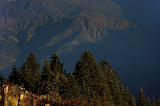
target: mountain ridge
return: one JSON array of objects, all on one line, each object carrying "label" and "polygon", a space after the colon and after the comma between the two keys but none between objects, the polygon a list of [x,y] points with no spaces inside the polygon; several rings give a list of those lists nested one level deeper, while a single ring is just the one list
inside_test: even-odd
[{"label": "mountain ridge", "polygon": [[[102,3],[98,2],[100,1],[94,0],[91,4],[90,2],[92,1],[88,0],[85,1],[81,0],[76,0],[78,1],[70,0],[48,0],[45,1],[41,0],[33,0],[35,1],[29,0],[22,0],[10,1],[2,0],[1,3],[1,15],[7,17],[17,18],[22,19],[30,19],[47,16],[48,15],[52,15],[56,17],[62,18],[63,17],[70,17],[74,15],[80,15],[78,14],[85,15],[89,15],[93,16],[95,12],[97,17],[99,13],[104,15],[107,14],[108,14],[108,16],[116,17],[119,16],[121,17],[120,12],[120,7],[116,4],[111,1],[112,0],[107,0]],[[114,15],[113,13],[114,11]],[[100,5],[102,6],[99,6]],[[113,11],[110,11],[111,10]]]},{"label": "mountain ridge", "polygon": [[[7,17],[8,18],[2,17],[0,21],[2,24],[5,20],[8,22],[1,25],[2,30],[3,28],[1,40],[6,41],[5,44],[8,45],[11,43],[17,47],[14,48],[19,48],[18,53],[19,53],[25,49],[28,50],[28,49],[24,48],[28,46],[29,50],[36,49],[39,49],[43,47],[47,47],[57,43],[59,41],[67,37],[70,37],[73,33],[73,35],[77,33],[82,33],[87,36],[84,38],[80,36],[81,41],[86,42],[84,41],[97,42],[101,40],[101,39],[107,35],[107,31],[104,31],[108,28],[106,27],[114,29],[121,30],[120,28],[124,29],[131,26],[131,23],[128,22],[124,20],[110,21],[107,20],[102,18],[90,16],[78,15],[80,16],[76,16],[69,18],[58,18],[51,16],[46,17],[38,20],[18,20]],[[69,44],[74,45],[80,44],[79,40],[78,42],[79,37],[77,40],[70,41]],[[42,41],[39,39],[43,39],[43,45],[40,45],[36,47],[33,46],[33,44],[42,44]],[[45,34],[51,37],[42,36]],[[37,36],[36,39],[32,39],[36,36]],[[54,28],[58,28],[56,29],[54,31]],[[30,49],[30,44],[32,45],[31,47]],[[2,52],[3,54],[3,49]]]}]

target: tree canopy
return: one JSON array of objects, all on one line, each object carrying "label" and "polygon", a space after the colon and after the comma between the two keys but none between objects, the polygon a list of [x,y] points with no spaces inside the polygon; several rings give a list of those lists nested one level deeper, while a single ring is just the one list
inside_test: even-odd
[{"label": "tree canopy", "polygon": [[[41,67],[34,53],[30,53],[28,57],[26,58],[24,63],[20,66],[20,68],[15,65],[13,67],[11,72],[9,76],[9,81],[14,83],[20,85],[24,82],[24,87],[28,90],[33,92],[34,93],[38,93],[38,89],[42,94],[49,94],[56,95],[60,96],[64,99],[70,98],[75,99],[83,98],[86,101],[95,102],[100,104],[98,105],[104,105],[108,106],[109,105],[114,106],[112,105],[121,106],[149,106],[153,105],[155,106],[160,104],[160,102],[159,97],[156,102],[154,96],[152,101],[151,102],[149,96],[146,98],[142,87],[138,95],[138,99],[136,100],[129,90],[128,87],[123,87],[123,80],[121,77],[117,76],[118,72],[114,70],[112,66],[108,61],[105,60],[101,61],[98,65],[97,63],[94,56],[90,51],[86,50],[81,53],[80,58],[76,63],[75,66],[73,73],[65,73],[64,69],[63,68],[63,63],[61,63],[59,58],[55,51],[51,54],[51,57],[49,61],[47,57],[46,57],[41,72]],[[3,78],[2,75],[1,78]]]}]

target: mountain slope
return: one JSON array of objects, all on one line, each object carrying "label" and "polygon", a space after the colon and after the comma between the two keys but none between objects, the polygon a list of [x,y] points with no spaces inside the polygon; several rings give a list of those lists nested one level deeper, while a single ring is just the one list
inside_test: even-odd
[{"label": "mountain slope", "polygon": [[45,23],[40,22],[42,24],[36,27],[35,28],[34,24],[39,22],[36,21],[32,24],[32,27],[23,30],[18,33],[17,36],[19,42],[18,43],[19,50],[23,52],[21,52],[22,57],[26,56],[29,50],[30,51],[43,51],[43,53],[37,53],[42,56],[39,58],[43,59],[46,56],[50,55],[50,54],[53,49],[56,50],[59,55],[64,54],[72,50],[73,50],[73,48],[83,44],[86,44],[90,42],[99,42],[104,38],[106,37],[108,33],[107,31],[111,29],[114,30],[124,30],[128,28],[134,27],[138,26],[124,20],[108,21],[104,19],[96,17],[88,16],[77,16],[69,18],[55,19],[57,18],[53,17],[50,16],[46,18],[49,19],[43,22]]},{"label": "mountain slope", "polygon": [[[107,36],[107,32],[108,28],[110,29],[119,30],[123,30],[127,28],[129,28],[133,25],[131,23],[124,20],[116,20],[113,18],[114,21],[110,21],[102,18],[91,16],[86,16],[80,15],[78,16],[74,16],[70,18],[57,18],[53,16],[49,16],[42,18],[38,20],[19,20],[7,17],[8,18],[2,17],[1,18],[2,27],[1,25],[2,30],[1,37],[1,46],[1,59],[4,60],[8,58],[9,63],[5,62],[3,63],[7,65],[6,66],[1,64],[1,66],[4,66],[4,69],[12,63],[16,61],[16,59],[20,52],[23,54],[23,52],[36,50],[51,46],[56,44],[59,43],[59,44],[60,45],[56,47],[58,53],[64,53],[63,47],[64,48],[68,51],[74,46],[88,42],[99,42],[103,37]],[[16,54],[9,55],[7,54],[12,53],[11,50],[17,52],[13,52]],[[5,19],[6,23],[3,23]],[[5,52],[3,51],[8,50]]]},{"label": "mountain slope", "polygon": [[[116,20],[116,18],[118,18],[122,17],[120,9],[120,6],[117,5],[110,0],[103,1],[95,0],[92,1],[88,0],[85,1],[81,0],[44,0],[46,1],[40,0],[1,0],[0,3],[0,31],[1,29],[0,37],[1,53],[0,60],[4,62],[0,62],[0,69],[5,69],[9,66],[14,62],[15,62],[19,54],[22,50],[20,49],[23,49],[22,45],[25,46],[28,44],[24,45],[22,44],[27,41],[25,40],[29,41],[33,36],[39,34],[40,26],[38,29],[37,27],[42,24],[48,25],[49,24],[43,22],[45,22],[52,21],[52,17],[55,22],[57,21],[58,22],[53,24],[57,25],[55,24],[60,24],[60,22],[58,23],[62,18],[66,19],[67,16],[69,18],[75,15],[79,15],[94,16],[103,18],[107,20]],[[46,44],[46,41],[43,41],[44,45],[39,45],[40,48],[46,45],[50,45],[51,41]],[[39,39],[38,40],[35,36],[30,42],[34,41],[35,38],[37,43]],[[61,25],[66,23],[61,22]],[[40,35],[38,36],[43,36],[44,33]],[[47,26],[41,26],[41,28],[45,27]],[[45,33],[49,35],[51,34],[47,33]],[[31,48],[34,49],[35,47]],[[34,29],[37,28],[36,30]],[[63,30],[58,30],[61,31]],[[41,37],[44,38],[46,37]]]},{"label": "mountain slope", "polygon": [[122,17],[121,12],[121,7],[116,4],[110,0],[103,0],[105,1],[97,0],[75,0],[34,0],[15,0],[17,1],[11,0],[2,0],[0,6],[0,12],[2,16],[20,19],[36,19],[40,17],[49,16],[47,15],[52,15],[56,17],[64,17],[76,15],[80,15],[103,16],[103,18],[106,14],[106,16],[117,17]]}]

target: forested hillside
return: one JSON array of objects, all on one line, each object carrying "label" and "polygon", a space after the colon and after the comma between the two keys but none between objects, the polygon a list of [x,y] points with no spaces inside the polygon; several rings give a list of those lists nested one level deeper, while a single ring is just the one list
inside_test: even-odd
[{"label": "forested hillside", "polygon": [[[130,92],[128,86],[124,87],[123,83],[123,79],[119,76],[117,76],[118,72],[114,70],[111,64],[107,60],[103,60],[98,64],[95,60],[95,56],[89,51],[87,50],[82,52],[80,56],[80,60],[76,61],[74,72],[70,73],[66,73],[63,67],[63,63],[61,63],[59,58],[55,51],[52,52],[50,59],[46,58],[42,67],[42,71],[40,68],[41,67],[34,53],[30,53],[28,57],[26,58],[24,62],[20,67],[14,66],[11,73],[10,72],[9,79],[10,83],[20,86],[23,84],[25,90],[32,92],[35,95],[49,95],[50,99],[44,103],[55,105],[72,105],[77,104],[77,105],[104,106],[147,106],[159,106],[160,102],[159,97],[156,101],[154,96],[150,100],[149,96],[146,96],[142,87],[137,96],[139,98],[135,99],[134,97]],[[61,102],[56,101],[57,98],[61,98]],[[37,102],[38,103],[45,102],[43,101],[45,100]],[[52,99],[50,98],[55,97]]]}]

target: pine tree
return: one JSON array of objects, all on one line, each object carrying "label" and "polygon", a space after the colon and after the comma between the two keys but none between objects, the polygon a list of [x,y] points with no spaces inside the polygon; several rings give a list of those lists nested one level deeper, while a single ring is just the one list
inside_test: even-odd
[{"label": "pine tree", "polygon": [[146,103],[147,105],[145,106],[151,106],[151,102],[149,96],[147,96]]},{"label": "pine tree", "polygon": [[41,78],[42,83],[43,81],[42,86],[43,87],[42,90],[43,88],[42,93],[45,94],[49,94],[50,89],[51,90],[53,90],[54,87],[52,83],[52,74],[53,74],[50,68],[50,64],[47,57],[46,59],[45,57],[45,63],[42,69],[43,70]]},{"label": "pine tree", "polygon": [[26,59],[23,65],[24,66],[21,66],[20,74],[22,75],[22,78],[21,78],[24,84],[25,88],[26,88],[34,93],[37,93],[40,87],[41,73],[40,68],[41,68],[40,64],[39,64],[37,59],[35,55],[33,54],[35,53],[30,53],[28,57]]},{"label": "pine tree", "polygon": [[140,93],[139,91],[137,102],[137,106],[146,106],[147,105],[145,95],[143,91],[143,88],[141,88]]},{"label": "pine tree", "polygon": [[160,99],[158,98],[156,102],[156,106],[160,106]]},{"label": "pine tree", "polygon": [[107,78],[108,76],[108,70],[109,72],[108,67],[110,63],[105,60],[104,60],[100,62],[99,65],[103,75]]},{"label": "pine tree", "polygon": [[10,82],[14,82],[14,84],[19,84],[19,82],[20,76],[19,71],[16,65],[15,63],[10,74],[9,73],[9,77],[8,77]]},{"label": "pine tree", "polygon": [[110,90],[107,90],[109,95],[108,96],[108,100],[113,101],[111,93],[110,88],[108,84],[108,76],[109,78],[108,72],[109,72],[108,68],[110,63],[105,60],[104,60],[100,62],[99,65],[102,75],[104,76],[106,81],[105,82],[107,85],[109,89]]},{"label": "pine tree", "polygon": [[129,97],[130,97],[130,93],[127,85],[126,90],[124,86],[123,88],[123,81],[124,80],[120,81],[119,86],[121,94],[123,99],[123,103],[124,105],[128,105]]},{"label": "pine tree", "polygon": [[121,94],[123,98],[123,105],[128,106],[136,106],[135,98],[134,97],[129,91],[128,87],[127,85],[126,90],[123,86],[122,88],[122,83],[124,82],[120,82],[120,86],[119,84],[120,88]]},{"label": "pine tree", "polygon": [[152,106],[156,106],[155,97],[153,95]]},{"label": "pine tree", "polygon": [[104,76],[103,76],[101,71],[92,53],[91,53],[87,50],[81,53],[80,57],[81,58],[76,64],[75,70],[73,74],[75,75],[79,85],[81,87],[82,91],[82,95],[85,95],[88,99],[92,99],[94,95],[98,96],[95,98],[100,99],[103,101],[104,100],[109,98],[107,98],[110,94],[108,93],[110,93],[108,85],[106,82],[106,80]]},{"label": "pine tree", "polygon": [[136,102],[134,97],[131,93],[130,98],[128,102],[128,105],[131,106],[137,106],[136,103]]},{"label": "pine tree", "polygon": [[120,88],[119,84],[121,83],[119,82],[123,80],[119,77],[114,75],[117,74],[118,74],[118,72],[112,69],[114,68],[109,64],[110,63],[105,60],[102,61],[101,61],[99,65],[100,65],[100,69],[101,69],[104,76],[106,77],[108,85],[109,85],[110,90],[112,97],[112,99],[115,105],[122,105],[123,103],[123,99]]},{"label": "pine tree", "polygon": [[74,75],[72,74],[71,73],[68,77],[67,87],[66,94],[67,97],[70,98],[76,99],[81,97],[81,92],[82,92],[80,87],[79,86],[77,81]]},{"label": "pine tree", "polygon": [[55,52],[54,50],[53,53],[51,55],[51,59],[50,64],[51,62],[50,66],[52,73],[52,81],[54,88],[55,91],[60,93],[60,95],[63,95],[64,91],[66,87],[67,79],[65,71],[63,71],[63,63],[60,63],[60,59],[59,58]]}]

